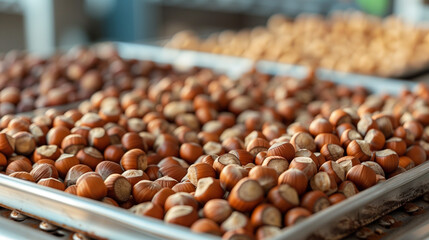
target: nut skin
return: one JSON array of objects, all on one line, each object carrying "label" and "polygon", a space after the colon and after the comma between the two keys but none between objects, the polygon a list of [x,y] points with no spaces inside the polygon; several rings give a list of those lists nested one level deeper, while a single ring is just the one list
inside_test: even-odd
[{"label": "nut skin", "polygon": [[315,190],[316,191],[311,191],[306,193],[302,198],[301,202],[301,206],[314,213],[318,212],[328,207],[329,207],[330,203],[326,194],[321,191]]},{"label": "nut skin", "polygon": [[65,178],[67,174],[68,171],[74,166],[79,164],[79,160],[73,155],[69,154],[63,154],[59,156],[59,157],[55,162],[55,167],[58,171],[59,175],[61,178]]},{"label": "nut skin", "polygon": [[121,166],[126,170],[135,169],[144,171],[147,167],[147,158],[146,154],[143,150],[137,149],[131,149],[125,153],[121,159]]},{"label": "nut skin", "polygon": [[265,203],[258,205],[253,211],[250,218],[250,221],[252,225],[255,229],[259,227],[264,225],[280,227],[282,226],[282,215],[280,211],[277,208],[270,204],[266,204]]},{"label": "nut skin", "polygon": [[154,218],[162,220],[164,216],[164,212],[162,208],[156,204],[155,204],[151,202],[144,202],[146,203],[141,203],[130,208],[129,211],[130,211],[135,214],[141,216],[145,216]]},{"label": "nut skin", "polygon": [[203,204],[207,202],[212,199],[222,198],[224,195],[224,190],[221,186],[221,184],[219,180],[211,177],[205,177],[207,178],[202,178],[198,180],[198,182],[195,193],[195,199],[199,202]]},{"label": "nut skin", "polygon": [[306,191],[308,184],[308,178],[306,174],[300,170],[299,169],[291,168],[293,169],[289,169],[280,175],[278,179],[278,184],[287,184],[295,189],[299,195],[302,195]]},{"label": "nut skin", "polygon": [[287,210],[296,206],[299,205],[299,199],[298,194],[295,189],[290,186],[286,184],[282,184],[275,187],[270,190],[267,197],[269,202],[273,204],[276,207],[283,213],[287,211]]},{"label": "nut skin", "polygon": [[308,217],[310,217],[312,213],[308,210],[306,208],[300,207],[296,207],[291,209],[286,213],[284,222],[286,226],[292,226],[303,220]]},{"label": "nut skin", "polygon": [[162,189],[162,187],[157,183],[147,180],[141,180],[141,181],[134,185],[133,188],[132,192],[133,198],[136,202],[136,203],[140,203],[144,202],[151,201],[153,197],[158,191]]},{"label": "nut skin", "polygon": [[107,188],[103,180],[98,174],[89,172],[84,174],[79,177],[76,183],[77,189],[77,195],[81,197],[92,198],[90,199],[98,200],[102,199],[102,198],[107,196]]},{"label": "nut skin", "polygon": [[264,190],[257,181],[249,178],[243,178],[233,187],[228,197],[228,201],[231,206],[236,210],[244,212],[252,210],[255,207],[263,200],[264,196]]},{"label": "nut skin", "polygon": [[65,190],[65,186],[62,182],[57,179],[53,178],[44,178],[44,179],[39,180],[37,184],[44,186],[45,186],[56,189],[62,191],[64,191]]},{"label": "nut skin", "polygon": [[114,173],[110,175],[104,180],[104,183],[107,189],[107,196],[119,202],[123,202],[127,201],[130,197],[131,196],[132,186],[127,179],[123,176],[119,174],[115,173]]},{"label": "nut skin", "polygon": [[231,165],[227,165],[221,172],[219,176],[220,181],[222,185],[225,189],[230,191],[241,179],[248,176],[248,171],[243,167],[238,165],[232,164]]},{"label": "nut skin", "polygon": [[376,184],[376,173],[370,168],[364,165],[357,165],[353,167],[347,172],[346,178],[354,183],[359,190],[364,190]]},{"label": "nut skin", "polygon": [[206,218],[202,218],[193,223],[191,227],[191,231],[198,233],[204,233],[220,236],[222,235],[222,232],[218,224],[216,223],[212,220]]},{"label": "nut skin", "polygon": [[193,207],[189,206],[178,205],[173,207],[167,211],[164,217],[164,221],[168,223],[176,224],[184,226],[189,227],[195,222],[198,220],[198,214],[197,212]]},{"label": "nut skin", "polygon": [[399,164],[399,158],[395,151],[389,149],[385,149],[385,150],[375,152],[375,160],[383,169],[385,173],[389,173],[392,172],[397,169],[397,168]]}]

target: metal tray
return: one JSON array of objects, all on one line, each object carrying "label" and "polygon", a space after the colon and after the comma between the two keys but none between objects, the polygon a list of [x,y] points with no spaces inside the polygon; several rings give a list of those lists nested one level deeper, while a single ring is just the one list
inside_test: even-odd
[{"label": "metal tray", "polygon": [[[28,215],[60,226],[75,231],[85,233],[92,237],[114,239],[176,239],[220,239],[212,236],[192,233],[189,229],[178,226],[167,224],[161,221],[144,217],[136,216],[125,210],[87,199],[81,198],[53,189],[9,177],[5,175],[0,175],[0,202],[2,206],[19,210]],[[421,195],[428,190],[429,178],[429,161],[419,166],[360,193],[337,205],[331,207],[290,228],[286,228],[282,234],[274,239],[313,239],[323,237],[329,239],[339,238],[391,211],[408,201]],[[187,51],[170,50],[157,47],[132,44],[116,43],[120,55],[125,58],[133,58],[171,64],[182,69],[195,66],[206,67],[237,77],[241,74],[248,71],[254,67],[258,70],[270,74],[286,74],[293,77],[304,77],[307,73],[307,68],[262,61],[255,63],[246,59],[199,53]],[[382,82],[379,78],[350,74],[342,74],[335,72],[317,71],[317,76],[322,79],[326,79],[347,85],[359,85],[368,87],[375,92],[388,92],[392,94],[398,94],[401,87],[413,88],[415,84],[401,81],[386,79]]]}]

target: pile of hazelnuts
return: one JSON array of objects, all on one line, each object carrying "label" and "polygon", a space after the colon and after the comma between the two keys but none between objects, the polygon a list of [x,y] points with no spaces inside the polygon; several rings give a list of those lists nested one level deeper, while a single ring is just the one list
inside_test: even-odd
[{"label": "pile of hazelnuts", "polygon": [[141,64],[134,60],[121,60],[126,73],[139,81],[130,89],[109,88],[95,93],[77,108],[62,112],[52,109],[33,117],[7,115],[0,119],[0,168],[3,174],[29,181],[82,197],[89,198],[129,210],[135,214],[159,219],[167,223],[189,227],[193,232],[218,235],[226,239],[266,239],[326,208],[425,162],[429,152],[429,87],[419,84],[414,92],[404,90],[397,96],[370,94],[365,88],[359,87],[353,89],[327,81],[318,81],[312,73],[300,80],[288,77],[274,76],[252,71],[235,80],[207,69],[193,69],[187,72],[168,71],[149,77],[128,72],[131,64]]},{"label": "pile of hazelnuts", "polygon": [[101,44],[90,48],[76,47],[65,53],[59,53],[49,58],[43,58],[30,54],[13,50],[3,55],[0,54],[0,116],[30,111],[37,108],[56,106],[84,100],[89,98],[92,94],[101,89],[116,88],[122,90],[130,90],[138,80],[134,79],[134,75],[145,76],[152,74],[157,74],[166,70],[163,66],[156,66],[150,61],[135,61],[136,65],[130,61],[126,63],[118,55],[115,49],[110,44]]}]

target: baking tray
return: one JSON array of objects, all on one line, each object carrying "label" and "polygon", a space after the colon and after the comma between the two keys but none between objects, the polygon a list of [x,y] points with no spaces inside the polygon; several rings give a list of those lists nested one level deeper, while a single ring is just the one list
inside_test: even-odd
[{"label": "baking tray", "polygon": [[[158,220],[134,215],[125,210],[107,205],[93,200],[81,198],[53,189],[9,177],[5,175],[0,175],[0,202],[2,206],[19,210],[28,215],[60,226],[70,230],[84,233],[92,237],[114,239],[123,239],[125,235],[127,239],[220,239],[213,236],[192,233],[189,229],[174,225],[170,225]],[[331,207],[290,228],[285,229],[276,239],[313,239],[318,238],[322,235],[329,239],[334,239],[345,236],[358,228],[376,219],[406,202],[421,195],[428,190],[429,178],[429,161],[419,166],[371,188],[337,205]],[[180,69],[186,69],[194,66],[211,68],[218,72],[225,73],[237,77],[255,67],[259,71],[271,74],[287,75],[299,78],[305,76],[309,70],[303,67],[260,61],[256,63],[248,59],[238,58],[186,51],[170,50],[157,47],[134,44],[116,43],[119,52],[122,57],[139,59],[171,64]],[[386,79],[381,83],[378,78],[353,74],[344,74],[333,71],[316,71],[317,76],[322,79],[327,79],[345,85],[359,85],[368,87],[375,92],[388,92],[392,94],[398,94],[401,87],[414,88],[415,84],[401,81]],[[62,106],[63,110],[67,110],[73,106]]]}]

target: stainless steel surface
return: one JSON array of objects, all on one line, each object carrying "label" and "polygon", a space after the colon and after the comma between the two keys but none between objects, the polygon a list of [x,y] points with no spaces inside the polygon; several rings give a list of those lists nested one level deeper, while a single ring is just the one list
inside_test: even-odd
[{"label": "stainless steel surface", "polygon": [[53,189],[33,184],[19,179],[15,179],[4,175],[0,175],[0,203],[5,206],[21,211],[30,216],[35,216],[42,220],[46,219],[50,223],[75,231],[84,232],[93,237],[113,239],[148,239],[219,239],[212,236],[191,233],[189,229],[174,225],[166,225],[161,221],[149,218],[137,216],[132,214],[128,211],[92,200],[82,198]]},{"label": "stainless steel surface", "polygon": [[283,233],[273,239],[313,239],[317,238],[328,239],[337,239],[346,236],[355,230],[373,221],[413,199],[422,195],[429,190],[427,186],[429,185],[429,162],[425,162],[417,167],[366,190],[342,202],[316,214],[291,228],[287,228]]}]

